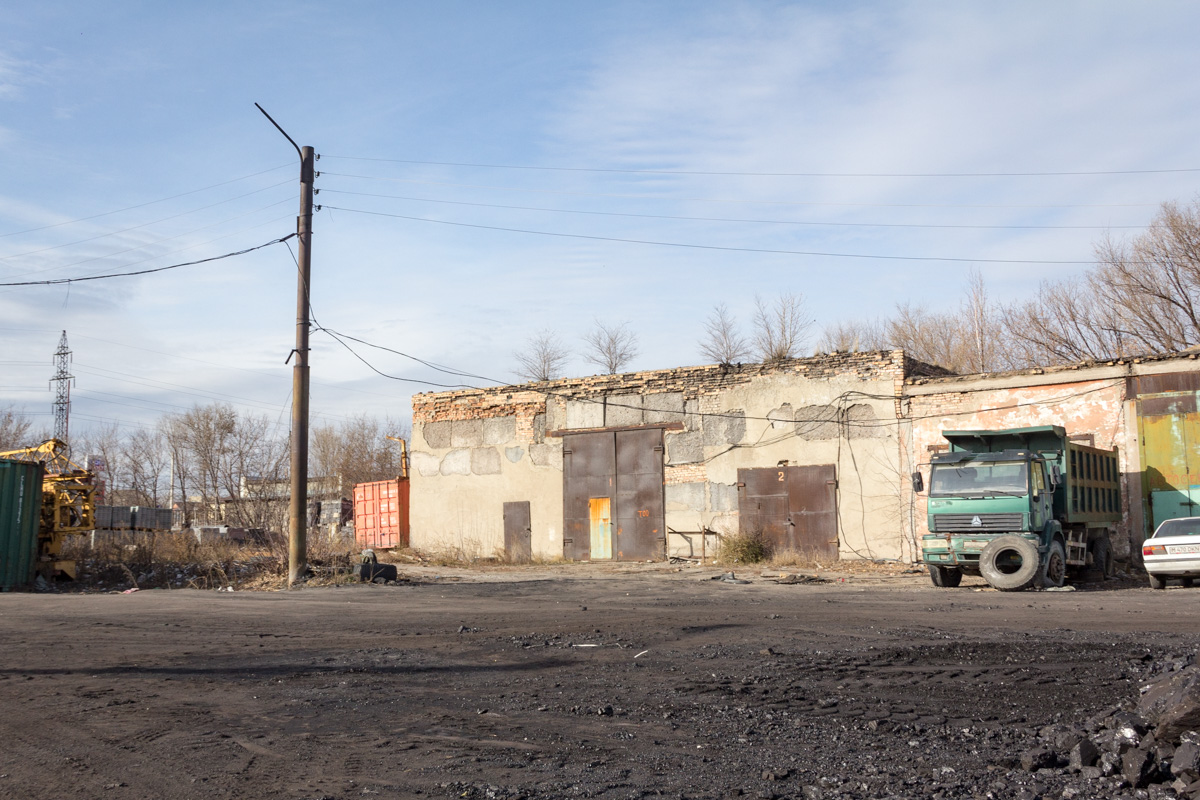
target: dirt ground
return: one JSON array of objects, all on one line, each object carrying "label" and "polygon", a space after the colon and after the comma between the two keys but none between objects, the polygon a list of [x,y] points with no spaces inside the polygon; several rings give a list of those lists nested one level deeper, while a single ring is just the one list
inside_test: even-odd
[{"label": "dirt ground", "polygon": [[[1021,771],[1016,759],[1045,724],[1087,718],[1138,696],[1139,685],[1165,662],[1195,654],[1200,638],[1200,590],[1151,591],[1135,581],[1112,581],[1071,592],[997,593],[967,579],[959,590],[934,589],[923,574],[830,573],[829,583],[778,583],[761,570],[737,572],[744,583],[720,582],[718,568],[635,565],[468,570],[428,567],[401,570],[411,579],[396,585],[313,587],[288,592],[142,591],[132,594],[3,594],[0,604],[0,798],[506,798],[945,797],[1016,798],[1061,797],[1069,779],[1059,770]],[[1103,778],[1091,797],[1137,796],[1114,779]]]}]

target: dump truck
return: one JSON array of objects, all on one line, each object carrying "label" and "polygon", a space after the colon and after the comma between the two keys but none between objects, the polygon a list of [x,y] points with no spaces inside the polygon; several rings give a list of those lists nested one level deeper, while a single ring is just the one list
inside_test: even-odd
[{"label": "dump truck", "polygon": [[[1112,528],[1122,517],[1118,450],[1100,449],[1071,440],[1061,425],[1009,429],[942,432],[949,449],[931,456],[927,508],[928,533],[922,538],[922,557],[935,587],[958,587],[964,574],[980,575],[994,588],[1005,591],[1062,586],[1069,574],[1094,569],[1105,575],[1112,574]],[[914,492],[925,491],[921,471],[912,475]]]}]

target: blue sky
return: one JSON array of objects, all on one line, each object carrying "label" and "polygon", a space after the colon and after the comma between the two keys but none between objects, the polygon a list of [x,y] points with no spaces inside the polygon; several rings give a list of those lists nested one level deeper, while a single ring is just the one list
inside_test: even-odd
[{"label": "blue sky", "polygon": [[[475,374],[512,381],[513,351],[539,329],[553,329],[573,348],[595,319],[628,323],[641,337],[636,369],[694,364],[704,318],[719,301],[747,320],[755,297],[801,291],[817,324],[889,314],[897,301],[956,306],[969,268],[977,267],[1000,302],[1026,296],[1045,277],[1084,270],[1099,237],[1134,234],[1165,200],[1192,201],[1200,171],[983,178],[979,173],[1194,170],[1200,167],[1199,7],[1189,3],[731,3],[653,3],[0,3],[0,283],[161,267],[251,247],[294,231],[297,197],[295,153],[253,106],[258,101],[300,142],[320,152],[313,266],[314,312],[326,327]],[[153,275],[59,286],[0,288],[0,399],[49,422],[51,355],[64,328],[74,351],[73,429],[99,424],[152,425],[160,414],[219,399],[287,423],[296,267],[283,245],[247,255]],[[417,384],[379,378],[325,334],[313,334],[313,410],[320,422],[360,413],[406,417]],[[455,381],[382,350],[359,349],[380,371],[421,381]],[[752,252],[757,250],[965,260],[905,260]],[[593,371],[578,359],[571,373]]]}]

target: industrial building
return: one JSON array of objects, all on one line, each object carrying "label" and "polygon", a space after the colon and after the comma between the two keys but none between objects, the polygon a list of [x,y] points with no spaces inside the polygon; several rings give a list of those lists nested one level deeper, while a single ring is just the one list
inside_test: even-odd
[{"label": "industrial building", "polygon": [[701,366],[414,395],[410,519],[412,546],[472,556],[563,557],[574,560],[639,560],[708,555],[722,534],[759,531],[777,547],[820,561],[866,558],[916,561],[925,529],[924,497],[913,496],[909,476],[943,445],[940,431],[1056,424],[1095,447],[1119,447],[1123,482],[1123,518],[1114,543],[1117,557],[1129,558],[1156,521],[1189,513],[1200,486],[1200,427],[1196,404],[1200,370],[1195,354],[1147,357],[999,374],[956,376],[895,351],[837,353],[770,364]]}]

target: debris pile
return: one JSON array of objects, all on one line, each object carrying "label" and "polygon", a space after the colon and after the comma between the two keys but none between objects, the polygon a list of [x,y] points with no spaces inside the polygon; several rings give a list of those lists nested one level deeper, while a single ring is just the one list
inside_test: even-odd
[{"label": "debris pile", "polygon": [[1200,667],[1190,658],[1166,664],[1168,672],[1143,688],[1139,701],[1095,716],[1078,725],[1052,724],[1038,731],[1039,744],[1020,755],[1020,766],[1030,773],[1055,772],[1073,774],[1084,780],[1108,779],[1108,785],[1133,790],[1148,790],[1150,797],[1162,796],[1200,799]]}]

